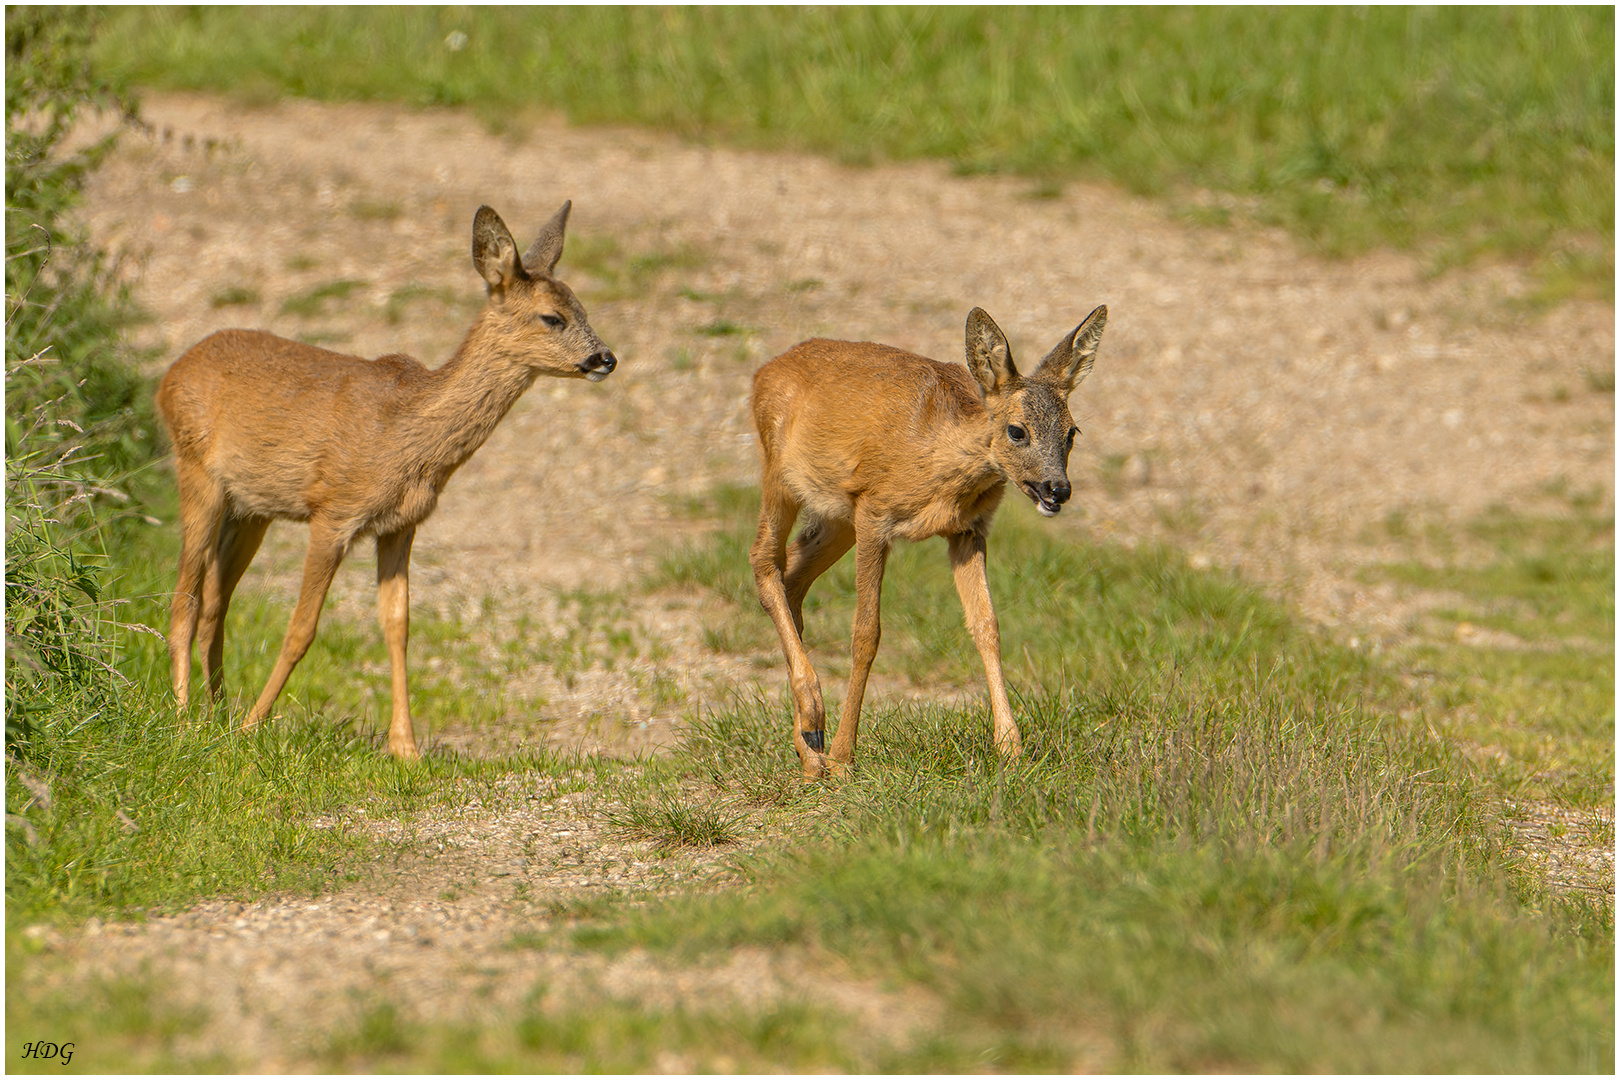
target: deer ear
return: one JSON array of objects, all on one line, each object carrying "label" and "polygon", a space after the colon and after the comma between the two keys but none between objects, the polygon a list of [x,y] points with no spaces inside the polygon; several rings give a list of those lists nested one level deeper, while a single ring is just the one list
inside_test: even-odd
[{"label": "deer ear", "polygon": [[981,387],[981,392],[987,397],[1007,392],[1019,375],[1013,363],[1007,339],[995,322],[982,308],[975,307],[969,314],[966,325],[966,359],[968,367]]},{"label": "deer ear", "polygon": [[565,226],[571,209],[571,200],[565,202],[543,229],[523,257],[523,264],[530,273],[550,276],[561,256],[563,250]]},{"label": "deer ear", "polygon": [[481,205],[474,219],[472,252],[475,268],[485,280],[492,295],[525,276],[522,265],[519,261],[515,242],[500,216],[490,207]]},{"label": "deer ear", "polygon": [[1094,363],[1101,336],[1107,321],[1107,306],[1099,306],[1043,359],[1034,377],[1061,382],[1070,393],[1088,375]]}]

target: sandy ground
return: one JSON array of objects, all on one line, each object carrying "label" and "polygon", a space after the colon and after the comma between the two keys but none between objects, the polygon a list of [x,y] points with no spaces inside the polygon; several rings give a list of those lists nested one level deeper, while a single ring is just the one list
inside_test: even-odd
[{"label": "sandy ground", "polygon": [[[1388,253],[1331,263],[1302,253],[1284,235],[1193,228],[1155,205],[1104,187],[1070,183],[1055,199],[1014,178],[959,178],[937,163],[851,168],[804,155],[733,152],[637,130],[579,129],[543,120],[519,139],[490,136],[467,113],[290,102],[249,111],[209,97],[152,95],[143,107],[151,132],[129,136],[92,183],[86,214],[96,239],[122,253],[138,299],[153,314],[140,343],[161,349],[154,373],[212,330],[248,324],[366,356],[403,350],[434,366],[452,353],[483,296],[469,259],[472,211],[489,202],[524,243],[566,197],[575,204],[560,274],[582,294],[594,327],[622,361],[606,383],[538,383],[454,481],[418,538],[412,580],[417,611],[528,610],[556,618],[563,589],[630,582],[694,528],[672,501],[758,475],[745,396],[758,364],[809,335],[880,341],[958,361],[966,311],[983,305],[1010,335],[1017,358],[1034,361],[1099,302],[1111,313],[1096,369],[1071,402],[1082,431],[1070,470],[1076,497],[1050,529],[1129,543],[1163,540],[1260,583],[1333,632],[1376,642],[1402,639],[1434,599],[1357,581],[1357,568],[1398,556],[1380,526],[1393,512],[1455,524],[1493,505],[1541,506],[1550,487],[1614,498],[1614,395],[1593,386],[1613,376],[1614,307],[1573,301],[1542,313],[1526,303],[1534,283],[1514,267],[1479,267],[1429,277],[1416,259]],[[460,902],[411,903],[374,886],[319,901],[206,906],[186,916],[97,935],[97,963],[166,957],[204,999],[245,1001],[208,1031],[236,1031],[241,1045],[266,1047],[382,967],[415,971],[406,1003],[423,1009],[487,977],[510,992],[565,960],[535,951],[467,977],[519,919],[506,879],[487,878]],[[547,703],[512,723],[521,736],[638,749],[667,742],[676,711],[650,705],[631,671],[586,673],[569,687],[539,671],[513,693]],[[699,702],[762,676],[760,667],[704,649],[701,630],[713,602],[680,597],[647,604],[639,628],[667,644],[658,666]],[[279,526],[244,586],[293,596],[303,544],[299,529]],[[369,560],[360,552],[340,575],[328,610],[369,621],[375,605]],[[462,831],[462,855],[499,862],[533,823],[515,820]],[[827,969],[819,980],[774,978],[782,993],[884,995]],[[284,312],[284,302],[334,280],[360,283],[310,316]],[[899,999],[863,1011],[893,1035],[929,1006]],[[684,976],[649,963],[614,993],[642,994]],[[432,916],[452,924],[427,948],[402,930]],[[435,735],[467,750],[501,734],[458,732],[452,722]],[[246,1059],[266,1068],[297,1068],[302,1058],[257,1051]],[[592,817],[541,803],[584,829]],[[216,307],[230,289],[257,301]],[[928,691],[883,683],[873,695]],[[653,876],[628,867],[627,885]]]}]

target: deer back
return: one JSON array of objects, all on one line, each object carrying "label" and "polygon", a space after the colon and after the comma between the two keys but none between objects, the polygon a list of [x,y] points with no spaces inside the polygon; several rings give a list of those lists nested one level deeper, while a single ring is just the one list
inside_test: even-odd
[{"label": "deer back", "polygon": [[918,539],[963,529],[994,511],[1004,481],[989,454],[988,416],[968,370],[884,345],[815,339],[800,344],[760,369],[755,378],[753,404],[768,479],[783,483],[806,509],[822,519],[853,520],[857,506],[867,525],[887,535]]},{"label": "deer back", "polygon": [[1065,469],[1076,430],[1066,401],[1091,368],[1107,313],[1101,307],[1061,340],[1029,377],[1018,373],[1005,337],[986,313],[976,307],[967,320],[967,366],[947,364],[888,346],[817,339],[801,343],[761,368],[754,379],[753,408],[764,461],[765,482],[784,485],[801,505],[827,520],[864,518],[867,531],[911,539],[986,529],[1010,480],[1046,515],[1055,515],[1071,493]]},{"label": "deer back", "polygon": [[164,376],[156,398],[180,459],[222,486],[235,514],[301,520],[322,514],[356,532],[383,532],[419,522],[431,512],[446,481],[485,440],[516,399],[541,375],[602,380],[618,363],[595,334],[576,295],[554,275],[570,205],[565,203],[523,257],[495,211],[482,206],[474,220],[472,261],[487,285],[488,300],[453,357],[432,371],[402,354],[367,361],[255,330],[221,330],[187,351]]}]

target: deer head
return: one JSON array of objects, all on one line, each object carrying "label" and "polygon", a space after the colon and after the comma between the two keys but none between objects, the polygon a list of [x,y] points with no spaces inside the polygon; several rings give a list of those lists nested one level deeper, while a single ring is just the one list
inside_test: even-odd
[{"label": "deer head", "polygon": [[486,317],[491,339],[499,341],[502,354],[539,375],[588,379],[597,383],[613,372],[618,361],[591,329],[585,311],[570,287],[552,275],[563,250],[565,228],[572,202],[565,202],[521,259],[515,242],[500,216],[488,206],[481,206],[474,217],[472,253],[475,267],[487,283],[489,302]]},{"label": "deer head", "polygon": [[1043,516],[1055,517],[1073,492],[1066,473],[1069,453],[1078,432],[1068,406],[1068,396],[1092,369],[1107,313],[1101,305],[1056,345],[1028,377],[1018,373],[1005,335],[985,311],[974,307],[966,323],[966,358],[992,422],[991,456],[1007,478],[1029,497]]}]

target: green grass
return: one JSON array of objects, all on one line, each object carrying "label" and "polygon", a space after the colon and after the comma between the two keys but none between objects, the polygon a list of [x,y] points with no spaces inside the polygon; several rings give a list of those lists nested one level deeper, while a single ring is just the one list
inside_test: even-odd
[{"label": "green grass", "polygon": [[167,702],[132,690],[110,707],[38,714],[19,757],[7,760],[7,925],[41,922],[75,924],[91,916],[119,917],[179,909],[208,896],[251,898],[273,891],[314,892],[353,882],[362,858],[372,847],[363,827],[363,816],[411,814],[466,795],[455,784],[550,767],[533,757],[477,763],[441,754],[416,767],[399,764],[380,753],[374,741],[357,739],[347,723],[313,716],[241,736],[228,715],[183,725]]},{"label": "green grass", "polygon": [[384,306],[384,316],[391,325],[400,323],[411,306],[423,300],[432,301],[444,309],[455,310],[465,306],[466,299],[447,287],[432,287],[413,282],[391,291]]},{"label": "green grass", "polygon": [[[899,1048],[866,1038],[851,1046],[851,1019],[831,1009],[794,1002],[763,1004],[758,1007],[716,1004],[647,1009],[609,999],[584,1007],[548,1004],[542,986],[508,1026],[472,1027],[406,1020],[388,1003],[362,1007],[332,1038],[322,1054],[327,1069],[350,1071],[427,1071],[449,1073],[641,1073],[671,1069],[684,1072],[936,1072],[978,1063],[956,1040],[942,1037],[918,1048]],[[1005,1067],[1050,1068],[1053,1059],[1022,1056],[995,1062]]]},{"label": "green grass", "polygon": [[[1498,776],[1475,769],[1450,740],[1429,733],[1449,723],[1446,701],[1415,702],[1399,685],[1402,669],[1321,641],[1245,586],[1162,551],[1079,546],[1005,512],[992,541],[991,571],[1027,754],[1016,766],[997,763],[984,707],[867,706],[855,778],[810,788],[797,786],[786,701],[745,703],[700,719],[686,747],[695,767],[727,797],[760,805],[797,843],[766,848],[743,861],[749,890],[661,905],[617,923],[574,930],[574,941],[610,950],[638,944],[691,959],[748,945],[826,950],[871,977],[923,984],[948,1004],[947,1031],[994,1030],[1015,1045],[1109,1045],[1108,1069],[1156,1071],[1606,1071],[1613,1062],[1612,907],[1554,896],[1505,843],[1497,815]],[[885,651],[900,670],[919,663],[983,686],[939,551],[904,559],[899,545],[885,585]],[[662,581],[714,588],[758,622],[743,561],[753,503],[744,490],[720,493],[725,530],[665,562]],[[837,572],[806,632],[822,660],[845,650],[850,598]],[[1496,516],[1476,528],[1521,554],[1516,535],[1581,546],[1606,527],[1560,528]],[[1600,629],[1612,579],[1555,575],[1583,633]],[[1547,614],[1561,604],[1533,568],[1484,587],[1533,595]],[[1509,681],[1496,669],[1483,676],[1492,694]]]},{"label": "green grass", "polygon": [[241,1065],[219,1055],[190,1053],[183,1049],[184,1039],[201,1029],[207,1018],[203,1010],[179,1008],[169,1004],[169,985],[150,975],[131,977],[97,976],[71,988],[43,985],[35,979],[41,965],[37,945],[8,935],[6,1021],[14,1053],[22,1042],[43,1039],[71,1047],[69,1060],[12,1058],[8,1071],[50,1074],[225,1072]]},{"label": "green grass", "polygon": [[679,848],[726,845],[737,841],[746,822],[745,815],[693,803],[692,799],[665,794],[653,800],[633,803],[610,811],[607,816],[608,824],[622,837],[652,841],[659,852],[666,854]]},{"label": "green grass", "polygon": [[[954,1041],[942,1037],[915,1048],[849,1044],[849,1019],[827,1008],[787,1002],[754,1009],[722,1004],[650,1010],[610,999],[582,1006],[548,1001],[543,984],[505,1025],[450,1025],[402,1014],[391,1002],[359,999],[316,1043],[313,1064],[331,1071],[424,1071],[450,1073],[645,1072],[678,1064],[691,1071],[764,1072],[781,1069],[857,1071],[867,1066],[898,1072],[937,1072],[975,1059]],[[60,1044],[73,1043],[72,1061],[21,1061],[16,1071],[36,1073],[213,1072],[251,1070],[253,1062],[186,1051],[186,1041],[204,1026],[205,1013],[166,1006],[172,988],[153,976],[95,980],[71,993],[58,989],[8,995],[8,1028],[21,1040],[43,1031]],[[32,958],[22,945],[13,949],[7,982],[24,985]],[[1009,1058],[999,1064],[1052,1067],[1052,1060]]]},{"label": "green grass", "polygon": [[281,312],[305,318],[311,318],[327,312],[329,301],[345,301],[355,290],[367,286],[368,281],[353,279],[340,279],[317,285],[301,293],[289,297],[281,304]]},{"label": "green grass", "polygon": [[1549,300],[1572,293],[1613,297],[1613,11],[1607,8],[1025,9],[940,8],[455,9],[171,9],[118,11],[96,57],[115,76],[146,86],[223,91],[257,102],[283,95],[471,106],[501,131],[521,128],[525,109],[562,109],[574,123],[639,123],[752,146],[805,148],[855,162],[924,157],[949,160],[960,172],[1017,171],[1036,179],[1032,197],[1053,197],[1064,177],[1103,179],[1170,199],[1199,220],[1280,223],[1326,252],[1353,252],[1380,245],[1427,249],[1438,267],[1485,252],[1537,259]]},{"label": "green grass", "polygon": [[[1497,785],[1517,798],[1548,799],[1585,809],[1614,805],[1614,556],[1612,507],[1603,508],[1599,499],[1558,489],[1544,493],[1551,503],[1545,512],[1517,513],[1496,509],[1465,525],[1459,539],[1438,522],[1419,529],[1402,515],[1385,524],[1385,531],[1409,549],[1410,558],[1369,569],[1363,576],[1447,596],[1426,620],[1431,632],[1409,648],[1401,662],[1418,678],[1449,734],[1487,750]],[[1501,644],[1479,644],[1472,640],[1480,629],[1504,636]]]},{"label": "green grass", "polygon": [[259,304],[263,298],[258,290],[250,286],[230,285],[210,297],[210,307],[217,309],[229,306],[251,306]]},{"label": "green grass", "polygon": [[403,207],[395,201],[360,198],[352,202],[349,209],[352,215],[361,221],[395,221],[405,213]]},{"label": "green grass", "polygon": [[[396,763],[379,749],[388,718],[387,655],[377,628],[328,618],[277,705],[284,719],[243,737],[233,726],[269,675],[291,607],[243,589],[230,612],[225,661],[228,701],[220,708],[198,707],[188,720],[176,715],[168,688],[166,643],[150,626],[165,626],[177,541],[174,528],[126,527],[116,539],[115,567],[88,565],[93,595],[65,614],[76,621],[80,658],[75,664],[96,678],[24,699],[29,729],[7,760],[7,926],[182,908],[200,898],[325,889],[350,881],[372,843],[356,825],[360,814],[403,815],[468,797],[463,785],[560,764],[528,756],[475,762],[440,753],[416,767]],[[419,613],[413,625],[417,646],[413,685],[421,734],[449,719],[481,727],[507,715],[500,673],[486,670],[461,624]],[[8,614],[8,633],[37,635],[19,603]],[[174,521],[172,494],[150,498],[148,508]],[[429,655],[448,661],[432,672],[422,660]]]},{"label": "green grass", "polygon": [[586,298],[601,302],[644,298],[653,283],[669,270],[698,268],[709,262],[708,254],[686,243],[670,246],[659,243],[638,251],[629,250],[615,238],[583,234],[570,238],[568,256],[570,270],[586,273],[592,279],[582,292]]},{"label": "green grass", "polygon": [[[1081,547],[1009,512],[992,542],[993,587],[1001,609],[1027,757],[1012,767],[997,764],[983,707],[868,707],[856,777],[840,784],[800,785],[782,700],[749,701],[696,718],[682,757],[661,768],[585,778],[622,804],[608,824],[667,851],[740,839],[766,840],[737,862],[746,888],[595,904],[518,940],[524,947],[650,948],[684,964],[750,946],[829,956],[887,987],[917,984],[943,1004],[944,1023],[909,1042],[828,1040],[837,1014],[785,1006],[652,1008],[546,1000],[545,988],[500,1024],[472,1027],[413,1021],[387,1004],[358,1002],[316,1050],[325,1068],[645,1070],[672,1059],[691,1069],[1052,1070],[1604,1071],[1612,1066],[1612,912],[1554,897],[1500,845],[1489,784],[1423,721],[1400,721],[1397,672],[1318,639],[1238,581],[1192,569],[1170,552]],[[54,813],[8,805],[50,831],[57,864],[69,849],[101,891],[36,888],[15,830],[7,865],[14,929],[42,896],[66,923],[136,902],[164,909],[198,896],[341,886],[363,849],[352,815],[409,815],[513,769],[553,770],[554,762],[513,760],[477,767],[450,758],[407,769],[354,742],[349,724],[301,717],[245,740],[222,729],[191,736],[157,721],[64,744],[73,782],[53,781]],[[890,568],[884,653],[982,685],[938,545],[906,545]],[[673,556],[652,586],[697,585],[737,598],[760,623],[737,546],[750,534],[755,493],[731,488],[676,508],[729,522],[709,543]],[[144,1020],[116,987],[96,991],[82,1024],[112,1010],[111,1044],[156,1067],[223,1067],[187,1059],[177,1048],[201,1019],[156,1005]],[[310,679],[340,699],[381,677],[356,673],[374,631],[328,619],[306,664],[330,648],[330,666]],[[583,594],[573,600],[590,633],[553,653],[598,663],[637,643],[611,637],[629,596]],[[826,652],[846,649],[848,583],[817,601]],[[12,1026],[76,1033],[57,1006],[13,1003]],[[274,648],[285,610],[240,629]],[[161,653],[125,668],[161,687]],[[7,791],[24,800],[31,789],[13,773]]]}]

